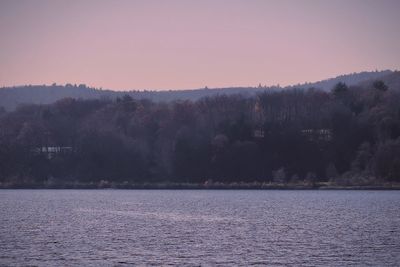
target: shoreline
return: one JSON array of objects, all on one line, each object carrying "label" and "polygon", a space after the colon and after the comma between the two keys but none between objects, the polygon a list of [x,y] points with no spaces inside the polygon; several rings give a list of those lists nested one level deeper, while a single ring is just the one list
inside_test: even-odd
[{"label": "shoreline", "polygon": [[249,183],[227,184],[218,183],[212,184],[200,184],[178,183],[162,183],[158,184],[156,183],[152,184],[148,183],[142,184],[120,184],[114,183],[104,184],[86,183],[88,184],[77,183],[72,184],[0,184],[0,189],[39,189],[37,190],[46,189],[79,189],[102,190],[109,189],[132,190],[400,190],[400,184],[391,183],[387,183],[379,185],[345,185],[317,184],[313,185],[301,184],[271,184]]}]

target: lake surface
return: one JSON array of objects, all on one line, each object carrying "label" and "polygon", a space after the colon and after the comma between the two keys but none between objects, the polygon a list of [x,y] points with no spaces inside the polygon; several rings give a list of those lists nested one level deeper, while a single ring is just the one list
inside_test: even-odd
[{"label": "lake surface", "polygon": [[248,191],[244,190],[232,191],[217,190],[213,191],[136,190],[0,190],[0,266],[125,266],[136,265],[223,266],[248,265],[293,266],[347,266],[351,265],[400,266],[400,191]]}]

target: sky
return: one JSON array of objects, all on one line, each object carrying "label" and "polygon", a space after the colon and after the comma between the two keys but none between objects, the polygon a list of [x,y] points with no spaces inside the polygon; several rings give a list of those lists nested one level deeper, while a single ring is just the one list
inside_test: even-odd
[{"label": "sky", "polygon": [[141,1],[129,0],[0,0],[0,87],[31,84],[82,84],[116,90],[169,89],[211,88],[236,86],[279,85],[283,86],[306,82],[312,82],[342,74],[369,70],[400,69],[400,0],[197,0],[145,0]]}]

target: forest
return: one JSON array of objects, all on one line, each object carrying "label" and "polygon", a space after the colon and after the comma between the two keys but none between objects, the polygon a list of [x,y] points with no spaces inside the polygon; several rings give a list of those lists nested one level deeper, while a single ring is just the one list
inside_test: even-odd
[{"label": "forest", "polygon": [[329,91],[306,89],[266,90],[253,96],[244,96],[239,94],[207,96],[197,100],[179,100],[164,102],[133,98],[127,95],[113,99],[84,99],[64,98],[52,104],[31,104],[21,105],[14,111],[0,110],[0,188],[21,187],[132,187],[136,185],[189,184],[205,186],[250,184],[262,187],[272,185],[306,185],[314,187],[322,185],[336,185],[340,186],[393,184],[400,183],[400,90],[388,86],[380,79],[367,86],[348,86],[340,81]]}]

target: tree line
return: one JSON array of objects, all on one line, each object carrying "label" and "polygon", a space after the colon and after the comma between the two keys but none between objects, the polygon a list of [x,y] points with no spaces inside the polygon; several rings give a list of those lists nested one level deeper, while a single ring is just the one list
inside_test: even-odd
[{"label": "tree line", "polygon": [[371,86],[349,86],[338,82],[330,92],[313,89],[290,89],[279,91],[265,91],[254,96],[230,95],[220,95],[205,97],[195,101],[181,100],[166,102],[155,102],[144,99],[135,99],[128,95],[115,99],[93,99],[89,100],[66,98],[49,105],[23,105],[11,112],[0,109],[0,181],[2,185],[94,183],[124,183],[128,184],[151,183],[188,183],[199,184],[217,182],[226,184],[237,183],[315,184],[326,183],[341,185],[368,185],[400,181],[400,92],[378,80]]},{"label": "tree line", "polygon": [[340,81],[344,82],[348,85],[355,85],[368,82],[372,80],[382,80],[391,87],[398,87],[400,84],[400,71],[383,70],[385,71],[363,72],[344,75],[312,83],[299,84],[287,87],[273,86],[268,87],[260,84],[256,87],[249,86],[245,87],[238,87],[216,88],[210,89],[206,86],[203,88],[183,90],[164,90],[160,91],[152,90],[115,91],[101,88],[96,88],[88,86],[84,84],[69,84],[62,85],[54,83],[51,85],[30,85],[11,87],[4,87],[0,88],[0,106],[4,107],[7,111],[13,111],[19,105],[28,103],[35,104],[50,104],[67,97],[86,99],[107,98],[114,99],[118,97],[122,97],[126,94],[136,99],[148,99],[157,102],[165,101],[186,100],[196,101],[204,97],[224,94],[228,95],[235,94],[241,94],[245,96],[253,96],[265,90],[281,90],[297,88],[306,89],[310,87],[318,88],[324,91],[329,91],[334,85]]}]

